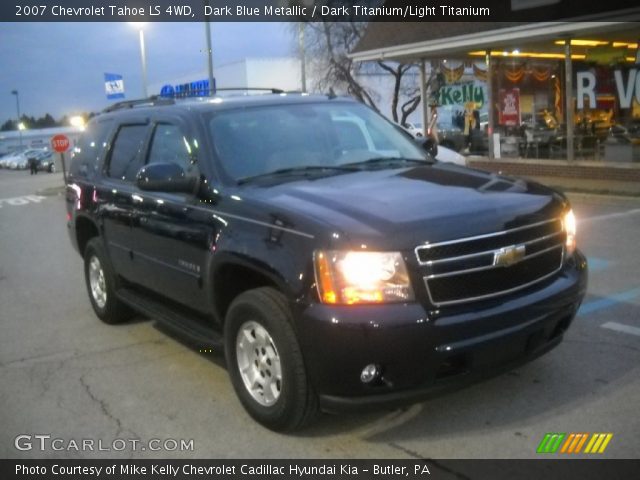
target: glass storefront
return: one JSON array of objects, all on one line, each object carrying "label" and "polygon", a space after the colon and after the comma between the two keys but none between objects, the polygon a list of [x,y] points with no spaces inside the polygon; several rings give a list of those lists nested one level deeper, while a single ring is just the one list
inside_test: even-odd
[{"label": "glass storefront", "polygon": [[[460,149],[471,154],[488,155],[490,132],[501,147],[493,152],[501,157],[552,159],[568,159],[567,137],[573,137],[573,157],[580,160],[593,160],[640,161],[640,68],[637,61],[638,43],[589,40],[572,40],[572,45],[589,46],[573,54],[570,67],[571,81],[567,83],[564,53],[533,53],[521,52],[516,49],[491,52],[492,76],[489,83],[484,58],[485,52],[469,52],[470,59],[449,59],[432,63],[439,73],[431,98],[432,110],[436,109],[439,130],[458,131],[465,138]],[[567,134],[567,94],[570,94],[571,116],[570,123],[571,135]],[[489,115],[493,115],[493,132],[489,131]],[[571,84],[571,91],[567,93],[567,84]],[[494,105],[489,105],[489,97]]]}]

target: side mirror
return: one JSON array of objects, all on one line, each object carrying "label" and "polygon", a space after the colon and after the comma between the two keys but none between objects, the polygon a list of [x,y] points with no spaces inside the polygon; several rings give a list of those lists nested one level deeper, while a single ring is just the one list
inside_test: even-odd
[{"label": "side mirror", "polygon": [[438,151],[438,145],[434,138],[430,137],[419,137],[414,140],[421,145],[424,150],[428,153],[434,158],[436,158]]},{"label": "side mirror", "polygon": [[195,177],[187,175],[183,168],[176,164],[170,163],[152,163],[141,168],[138,172],[136,178],[136,185],[142,190],[181,193],[195,193],[198,181]]}]

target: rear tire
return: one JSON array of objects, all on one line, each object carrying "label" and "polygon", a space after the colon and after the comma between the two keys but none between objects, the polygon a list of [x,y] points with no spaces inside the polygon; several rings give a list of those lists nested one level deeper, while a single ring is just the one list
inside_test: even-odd
[{"label": "rear tire", "polygon": [[104,322],[108,324],[116,324],[121,323],[130,318],[132,313],[130,309],[116,297],[116,276],[105,253],[101,239],[98,237],[93,237],[87,244],[84,255],[85,265],[84,269],[87,289],[92,306],[97,316]]},{"label": "rear tire", "polygon": [[257,421],[268,428],[277,431],[288,431],[298,429],[309,423],[315,416],[318,410],[317,396],[309,383],[301,351],[292,324],[292,316],[285,297],[274,288],[264,287],[242,293],[232,303],[226,316],[225,327],[225,353],[228,371],[235,391],[247,412]]}]

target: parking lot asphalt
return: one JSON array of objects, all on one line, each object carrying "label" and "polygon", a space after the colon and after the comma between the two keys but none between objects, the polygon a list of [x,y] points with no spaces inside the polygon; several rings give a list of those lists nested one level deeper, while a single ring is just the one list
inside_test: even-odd
[{"label": "parking lot asphalt", "polygon": [[[92,312],[84,285],[82,261],[67,239],[63,196],[55,193],[62,184],[61,174],[31,176],[27,173],[0,170],[0,426],[0,458],[535,458],[538,445],[547,432],[605,432],[614,434],[602,458],[640,458],[640,255],[640,203],[639,199],[578,195],[571,197],[579,222],[579,246],[590,260],[590,290],[571,329],[560,346],[532,363],[485,382],[402,409],[355,415],[322,415],[313,427],[293,435],[277,434],[264,429],[248,417],[237,400],[227,376],[222,352],[204,352],[159,328],[153,320],[139,318],[120,326],[103,325]],[[94,450],[72,448],[84,439],[96,441]],[[172,451],[146,449],[154,439]],[[174,449],[170,440],[186,440],[187,450]],[[34,435],[50,435],[43,452]],[[32,446],[23,437],[15,447],[18,435],[31,435]],[[59,450],[51,448],[50,439],[56,439]],[[134,449],[132,439],[141,440]]]}]

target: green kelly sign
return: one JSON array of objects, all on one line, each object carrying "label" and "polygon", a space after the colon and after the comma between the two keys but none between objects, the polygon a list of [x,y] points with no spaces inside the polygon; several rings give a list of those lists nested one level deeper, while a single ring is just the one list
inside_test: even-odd
[{"label": "green kelly sign", "polygon": [[479,84],[467,83],[466,84],[443,86],[439,89],[437,96],[438,104],[442,106],[449,105],[463,105],[468,102],[476,102],[478,110],[484,105],[485,99],[485,87]]}]

